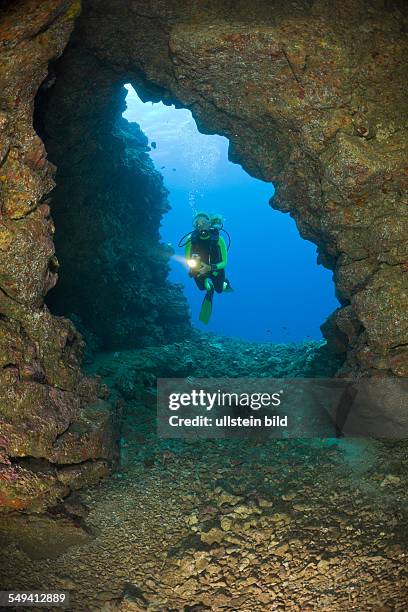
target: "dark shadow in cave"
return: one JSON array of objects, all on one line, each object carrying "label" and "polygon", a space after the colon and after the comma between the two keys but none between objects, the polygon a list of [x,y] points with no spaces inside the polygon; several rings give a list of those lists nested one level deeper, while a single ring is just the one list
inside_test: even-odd
[{"label": "dark shadow in cave", "polygon": [[138,127],[121,118],[125,93],[121,83],[112,85],[110,93],[115,99],[115,104],[105,104],[102,119],[95,111],[95,107],[76,105],[78,90],[66,95],[65,83],[45,81],[37,96],[35,111],[35,128],[45,144],[50,161],[57,166],[56,185],[52,193],[52,213],[56,228],[55,239],[57,255],[62,264],[57,285],[47,296],[47,304],[55,314],[68,316],[74,321],[90,343],[103,349],[111,350],[165,343],[189,336],[189,321],[185,301],[179,289],[167,281],[168,267],[168,250],[160,243],[159,228],[162,215],[168,208],[166,192],[160,174],[156,172],[148,155],[147,139]]}]

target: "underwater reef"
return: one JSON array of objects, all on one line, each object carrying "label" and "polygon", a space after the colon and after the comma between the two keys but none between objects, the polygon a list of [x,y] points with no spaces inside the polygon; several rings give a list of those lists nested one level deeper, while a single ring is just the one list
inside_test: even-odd
[{"label": "underwater reef", "polygon": [[[402,377],[408,375],[408,262],[407,169],[407,4],[400,1],[346,0],[342,2],[319,0],[232,2],[220,0],[186,2],[129,0],[20,0],[2,3],[0,91],[0,185],[1,207],[0,244],[0,412],[2,416],[0,447],[0,509],[43,509],[76,488],[97,481],[115,461],[119,409],[98,380],[86,375],[81,367],[85,344],[74,323],[89,329],[104,350],[134,346],[161,345],[188,338],[191,324],[181,290],[166,281],[168,254],[158,238],[160,218],[167,208],[165,189],[148,159],[145,141],[137,129],[119,120],[124,98],[123,84],[130,82],[144,99],[190,107],[202,132],[222,134],[230,139],[230,158],[256,177],[273,182],[277,192],[270,205],[293,216],[302,236],[318,245],[320,263],[332,270],[340,306],[322,327],[330,350],[342,357],[337,375]],[[392,402],[378,408],[403,423],[406,413],[396,413]],[[135,213],[135,225],[129,223],[130,210]]]},{"label": "underwater reef", "polygon": [[407,99],[404,84],[407,74],[406,4],[399,2],[376,2],[357,0],[343,2],[319,1],[237,3],[232,10],[230,2],[192,2],[187,12],[183,0],[148,3],[138,0],[129,3],[119,0],[107,4],[101,0],[87,1],[77,26],[82,43],[103,65],[114,65],[145,99],[176,103],[191,108],[201,131],[226,135],[230,141],[230,158],[256,177],[273,182],[277,190],[271,205],[293,216],[303,237],[318,245],[320,263],[333,270],[337,294],[342,305],[324,326],[328,340],[339,350],[348,353],[342,373],[407,375],[408,359],[407,261],[408,257],[406,199]]},{"label": "underwater reef", "polygon": [[[407,105],[408,5],[404,0],[236,0],[6,0],[1,3],[0,52],[0,584],[12,589],[67,589],[73,611],[140,611],[271,610],[406,610],[408,598],[407,444],[405,440],[293,439],[178,440],[159,438],[156,429],[156,382],[158,377],[333,377],[403,379],[408,373]],[[326,341],[287,345],[262,344],[200,333],[192,327],[182,288],[167,281],[169,248],[160,243],[160,219],[168,209],[167,192],[150,159],[146,139],[137,126],[122,119],[126,83],[132,84],[143,101],[160,101],[191,109],[201,132],[224,135],[230,140],[229,157],[254,176],[273,183],[277,191],[270,205],[293,216],[302,236],[318,246],[319,262],[331,270],[341,306],[321,325]],[[372,414],[404,424],[407,410],[382,396]]]}]

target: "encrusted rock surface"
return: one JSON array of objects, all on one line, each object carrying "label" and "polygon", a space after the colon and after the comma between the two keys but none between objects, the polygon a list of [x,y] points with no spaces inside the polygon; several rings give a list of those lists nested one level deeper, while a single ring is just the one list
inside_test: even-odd
[{"label": "encrusted rock surface", "polygon": [[[214,440],[171,440],[157,438],[154,384],[151,369],[154,362],[165,369],[164,357],[147,348],[98,357],[94,366],[106,375],[115,392],[124,390],[125,410],[120,471],[91,490],[77,493],[57,508],[53,516],[23,518],[17,514],[0,517],[0,581],[22,590],[41,588],[70,590],[72,609],[131,612],[199,609],[205,611],[326,610],[404,610],[408,596],[406,527],[407,477],[408,458],[406,444],[361,440]],[[302,353],[294,348],[275,347],[276,354],[286,358],[286,375],[293,375],[301,367]],[[203,357],[232,347],[231,341],[207,337],[207,348],[202,350]],[[178,345],[166,347],[166,356],[175,355],[170,367],[182,372],[186,362]],[[136,372],[132,394],[121,383],[121,376],[133,368]],[[247,373],[258,376],[257,354],[247,354]],[[190,343],[190,355],[199,356],[198,343]],[[240,356],[236,367],[240,368],[246,358]],[[313,370],[324,372],[323,362]],[[309,346],[311,356],[320,349]],[[210,358],[202,366],[209,367]]]},{"label": "encrusted rock surface", "polygon": [[[43,302],[47,292],[57,280],[53,240],[53,225],[46,197],[53,185],[53,167],[46,159],[45,147],[33,128],[32,116],[35,94],[48,72],[48,62],[58,57],[64,49],[80,8],[79,3],[54,0],[43,2],[29,0],[5,4],[0,25],[1,50],[0,87],[0,192],[1,200],[0,233],[0,510],[18,509],[42,510],[82,484],[95,482],[106,473],[114,455],[115,418],[110,406],[103,401],[104,391],[98,381],[87,378],[80,370],[84,342],[69,319],[52,316]],[[72,463],[68,469],[60,467]]]}]

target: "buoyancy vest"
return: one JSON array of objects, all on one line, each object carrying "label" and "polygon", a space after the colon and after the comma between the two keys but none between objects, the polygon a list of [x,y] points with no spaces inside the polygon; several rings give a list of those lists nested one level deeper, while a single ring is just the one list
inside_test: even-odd
[{"label": "buoyancy vest", "polygon": [[191,255],[195,254],[199,255],[200,259],[203,263],[212,264],[220,263],[222,260],[221,250],[219,244],[219,231],[215,229],[211,228],[206,237],[202,237],[199,230],[194,230],[191,234],[190,241],[191,239]]}]

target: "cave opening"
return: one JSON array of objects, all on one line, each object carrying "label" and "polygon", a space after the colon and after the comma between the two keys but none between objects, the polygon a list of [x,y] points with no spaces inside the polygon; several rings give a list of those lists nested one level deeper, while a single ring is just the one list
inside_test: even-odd
[{"label": "cave opening", "polygon": [[[52,313],[70,318],[87,343],[83,368],[87,375],[98,375],[109,390],[109,405],[119,407],[123,417],[119,439],[121,471],[156,465],[163,452],[183,456],[205,452],[207,441],[198,441],[192,446],[182,440],[158,439],[155,429],[156,378],[197,378],[238,377],[264,378],[331,377],[344,363],[344,350],[336,353],[318,336],[319,312],[326,315],[330,307],[331,272],[315,265],[313,244],[301,239],[292,219],[267,206],[273,191],[272,182],[257,180],[255,168],[246,173],[221,130],[209,130],[182,105],[148,83],[140,75],[121,79],[107,70],[98,89],[91,85],[101,66],[77,44],[70,44],[59,61],[53,64],[35,99],[34,127],[44,143],[49,161],[56,165],[55,186],[50,196],[59,279],[45,300]],[[215,305],[219,320],[209,334],[193,325],[180,272],[187,274],[183,266],[169,267],[179,237],[190,230],[192,214],[203,208],[222,214],[233,241],[231,279],[238,295],[242,287],[241,322],[233,320],[227,300],[236,298],[234,293]],[[142,109],[146,104],[181,113],[189,119],[186,134],[177,128],[177,139],[151,132],[148,123],[144,124]],[[273,275],[268,267],[272,248],[277,261],[275,272],[285,284],[293,310],[282,304],[282,294],[275,301],[275,317],[281,316],[281,329],[269,336],[272,325],[261,308],[275,293],[269,283]],[[235,438],[215,445],[215,452],[229,452],[232,459],[240,445]],[[251,265],[245,268],[245,258],[255,257],[256,248],[265,266],[264,272],[255,260],[256,275],[251,275]],[[300,301],[305,306],[307,297],[314,313],[303,320],[297,309]],[[252,326],[247,313],[253,311],[258,328],[252,336],[245,331]],[[285,271],[289,250],[294,264],[291,279]],[[173,147],[189,147],[185,162]],[[305,447],[294,444],[287,452],[302,453]],[[201,149],[201,142],[213,138],[218,141]],[[129,101],[129,91],[135,92],[137,108]],[[247,453],[260,442],[247,440]],[[244,291],[244,281],[257,281]],[[287,322],[297,314],[291,331]],[[241,280],[240,264],[248,271]],[[169,161],[159,161],[162,150]],[[266,454],[279,451],[267,446]],[[271,240],[270,231],[275,232],[277,240]],[[258,190],[247,186],[253,180]],[[167,126],[169,134],[177,123]],[[331,421],[328,429],[336,435]]]},{"label": "cave opening", "polygon": [[[295,222],[288,214],[284,215],[267,205],[275,191],[272,183],[251,177],[239,164],[228,160],[229,139],[217,134],[201,134],[190,110],[156,102],[143,102],[131,85],[127,84],[126,109],[123,115],[128,121],[137,123],[148,138],[150,149],[149,153],[167,188],[170,210],[164,214],[161,225],[161,237],[174,251],[170,264],[169,281],[183,284],[183,290],[192,311],[192,323],[201,330],[263,342],[298,342],[321,339],[320,325],[339,304],[336,300],[330,271],[316,264],[315,246],[300,237]],[[221,300],[214,309],[208,325],[202,324],[197,318],[202,298],[194,283],[187,277],[183,248],[178,247],[179,238],[192,230],[192,219],[200,211],[221,214],[232,247],[228,255],[227,271],[234,288],[234,295]]]},{"label": "cave opening", "polygon": [[[60,265],[58,283],[45,299],[52,312],[69,317],[84,335],[89,350],[120,350],[183,340],[191,333],[187,302],[192,312],[193,328],[252,341],[277,343],[321,341],[320,324],[337,305],[330,271],[315,264],[315,246],[300,237],[293,219],[270,208],[267,203],[275,191],[272,184],[252,177],[238,164],[228,160],[229,141],[225,137],[200,131],[190,111],[154,98],[154,102],[143,102],[130,84],[109,84],[112,107],[102,98],[103,114],[97,114],[77,98],[82,97],[83,77],[71,72],[69,54],[52,67],[37,95],[34,119],[37,132],[45,143],[49,158],[57,166],[56,185],[51,195],[52,213],[56,227],[56,254]],[[233,241],[228,266],[236,292],[217,304],[209,326],[200,325],[197,316],[202,297],[180,263],[182,251],[177,247],[178,239],[190,230],[193,214],[203,209],[222,213]],[[67,94],[67,72],[73,95]]]},{"label": "cave opening", "polygon": [[[190,229],[192,214],[211,203],[209,212],[218,212],[228,219],[227,227],[234,242],[233,252],[251,257],[261,241],[260,254],[266,269],[255,268],[270,298],[275,289],[268,286],[270,249],[274,247],[284,287],[293,289],[290,299],[295,307],[307,296],[316,307],[317,300],[310,288],[314,281],[321,311],[330,309],[329,270],[313,280],[309,270],[323,271],[312,262],[314,246],[300,238],[292,218],[267,207],[274,188],[270,182],[253,179],[239,164],[228,161],[228,140],[199,124],[199,132],[189,110],[176,102],[176,112],[188,114],[189,130],[183,135],[178,129],[176,143],[179,148],[188,142],[189,154],[181,167],[182,156],[174,153],[175,141],[160,134],[155,137],[141,115],[142,104],[154,104],[168,110],[175,101],[148,87],[141,77],[130,80],[108,73],[104,87],[94,91],[89,84],[99,65],[84,63],[81,49],[70,45],[59,61],[53,65],[35,100],[34,127],[44,143],[50,161],[56,166],[55,186],[51,194],[51,212],[55,225],[55,243],[59,266],[59,280],[45,300],[52,313],[70,318],[86,341],[84,372],[100,377],[109,390],[109,405],[119,406],[122,414],[121,434],[118,439],[121,471],[159,466],[163,455],[186,457],[206,452],[207,441],[161,440],[155,430],[156,378],[179,378],[186,379],[228,377],[275,378],[330,377],[343,365],[344,351],[336,354],[316,334],[318,310],[305,322],[297,312],[297,328],[288,339],[286,326],[291,314],[285,305],[280,334],[271,338],[257,303],[262,293],[255,283],[246,293],[254,302],[242,301],[243,323],[225,332],[231,314],[226,300],[216,305],[221,323],[207,334],[192,324],[180,274],[181,266],[169,269],[177,240]],[[216,453],[227,451],[232,461],[242,446],[236,438],[208,444]],[[245,337],[245,328],[250,326],[248,311],[255,310],[259,336]],[[300,456],[311,442],[301,445],[295,441],[283,452]],[[293,276],[289,279],[284,269],[288,250],[293,252]],[[198,149],[194,139],[204,139],[217,138],[207,149]],[[244,444],[250,456],[253,448],[262,448],[262,440],[249,440]],[[231,280],[239,294],[240,272],[236,264]],[[279,451],[279,444],[265,445],[265,457]],[[137,93],[137,109],[130,104],[129,90]],[[271,246],[270,226],[280,240]],[[171,163],[153,157],[163,151]],[[220,160],[220,178],[211,155]],[[255,181],[259,191],[247,189],[249,181]],[[188,164],[199,171],[188,176]],[[303,282],[303,297],[299,295],[299,277]],[[253,231],[250,243],[244,233]],[[220,204],[220,194],[230,199]],[[334,438],[335,429],[325,422]],[[171,183],[180,175],[180,184]],[[176,213],[172,221],[168,210]],[[280,297],[274,302],[279,310]],[[184,213],[178,212],[183,201]],[[89,104],[90,89],[94,95]],[[166,214],[171,222],[166,226]]]},{"label": "cave opening", "polygon": [[[217,442],[198,440],[193,443],[157,438],[155,424],[156,378],[181,378],[189,381],[197,378],[250,377],[254,379],[334,376],[344,361],[344,350],[337,354],[323,341],[304,331],[318,326],[317,312],[305,323],[298,315],[297,328],[288,339],[285,322],[291,317],[286,307],[280,336],[270,337],[256,302],[261,294],[256,284],[249,288],[241,307],[245,313],[240,335],[237,325],[224,333],[232,313],[226,305],[220,327],[206,333],[192,324],[188,304],[177,268],[171,272],[169,263],[177,240],[190,229],[192,213],[208,205],[227,218],[235,253],[249,254],[262,243],[261,255],[267,270],[256,269],[270,296],[275,292],[268,285],[271,242],[269,224],[280,239],[291,232],[291,240],[305,248],[295,253],[289,240],[272,245],[280,268],[284,269],[289,249],[298,265],[291,279],[280,277],[294,290],[290,297],[295,307],[308,296],[312,305],[317,299],[312,295],[310,270],[323,271],[312,262],[314,246],[299,237],[292,218],[269,208],[267,203],[273,191],[272,182],[256,180],[262,174],[251,168],[247,174],[221,130],[211,130],[196,118],[199,132],[188,109],[147,82],[139,75],[120,79],[108,69],[97,89],[91,84],[101,65],[77,44],[70,44],[59,61],[53,64],[35,99],[34,127],[44,143],[49,161],[56,165],[55,186],[50,196],[52,218],[55,224],[55,242],[59,280],[45,300],[52,313],[71,319],[87,343],[83,368],[87,375],[98,375],[109,390],[108,405],[120,408],[122,426],[118,440],[121,472],[161,465],[163,456],[195,457],[213,447],[214,454],[227,452],[232,462],[243,447],[237,438]],[[163,144],[163,135],[155,138],[140,118],[141,105],[148,102],[169,110],[174,102],[178,112],[187,113],[191,132],[187,132],[189,151],[184,168],[179,165],[182,157]],[[170,157],[170,177],[182,177],[178,202],[170,200],[176,190],[162,166],[168,166],[153,157],[162,150]],[[319,307],[329,310],[329,273],[320,274]],[[259,336],[245,337],[249,311],[255,308]],[[217,138],[217,148],[196,150],[194,139]],[[294,441],[283,452],[301,456],[310,443],[303,445]],[[248,440],[245,444],[247,454],[262,452],[262,440]],[[202,173],[204,158],[211,171],[204,176],[188,176],[186,168],[189,164]],[[130,107],[129,82],[138,96],[138,109]],[[279,451],[280,444],[265,444],[265,459]],[[230,279],[240,292],[240,272],[237,264]],[[222,159],[220,176],[214,170],[212,156]],[[247,180],[257,183],[259,192],[247,190]],[[169,226],[164,222],[171,209],[176,215]],[[178,133],[177,145],[182,147],[187,135]],[[303,298],[297,281],[303,272]],[[180,199],[184,201],[184,213],[179,216]],[[335,434],[332,422],[322,424]],[[245,234],[253,230],[252,246]],[[240,176],[228,175],[227,167]],[[229,199],[220,206],[220,196]],[[324,284],[326,299],[321,300]],[[218,183],[227,182],[220,191]]]}]

